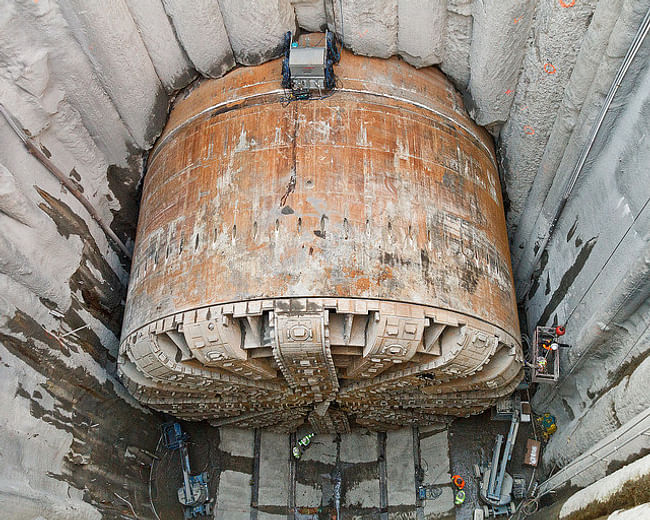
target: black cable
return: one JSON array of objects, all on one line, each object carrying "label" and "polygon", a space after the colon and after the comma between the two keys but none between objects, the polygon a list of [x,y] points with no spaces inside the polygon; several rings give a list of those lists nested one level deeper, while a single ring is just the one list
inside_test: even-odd
[{"label": "black cable", "polygon": [[148,488],[149,494],[149,498],[152,509],[155,516],[157,520],[161,520],[160,519],[155,508],[151,493],[151,488],[154,466],[159,448],[162,440],[162,435],[161,435],[158,442],[154,455],[155,455],[152,461],[150,469],[149,484]]}]

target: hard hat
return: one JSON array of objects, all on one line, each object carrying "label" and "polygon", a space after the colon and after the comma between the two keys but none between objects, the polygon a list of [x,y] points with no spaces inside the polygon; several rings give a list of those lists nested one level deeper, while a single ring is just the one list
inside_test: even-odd
[{"label": "hard hat", "polygon": [[551,426],[555,425],[556,421],[555,417],[549,413],[546,413],[541,416],[540,421],[541,425],[546,428],[550,428]]},{"label": "hard hat", "polygon": [[463,478],[459,475],[455,475],[452,477],[452,481],[456,487],[460,490],[464,489],[465,483],[465,482]]}]

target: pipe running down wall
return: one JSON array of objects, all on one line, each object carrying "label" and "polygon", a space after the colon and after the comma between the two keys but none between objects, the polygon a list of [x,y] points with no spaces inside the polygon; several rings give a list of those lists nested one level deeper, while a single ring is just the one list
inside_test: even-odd
[{"label": "pipe running down wall", "polygon": [[466,115],[460,96],[438,70],[416,70],[397,59],[381,60],[344,53],[337,70],[339,89],[324,99],[286,103],[280,85],[280,61],[234,71],[222,79],[205,81],[176,101],[165,130],[151,154],[145,181],[118,366],[126,386],[142,403],[182,418],[249,427],[271,427],[291,431],[307,420],[318,432],[344,432],[354,424],[376,429],[435,422],[442,415],[465,416],[482,411],[513,390],[522,377],[522,357],[501,194],[491,138]]}]

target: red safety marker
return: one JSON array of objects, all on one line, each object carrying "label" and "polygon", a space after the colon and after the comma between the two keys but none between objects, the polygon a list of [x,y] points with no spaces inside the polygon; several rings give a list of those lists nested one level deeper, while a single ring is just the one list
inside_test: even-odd
[{"label": "red safety marker", "polygon": [[546,62],[543,68],[545,72],[549,74],[554,74],[556,71],[556,69],[553,64]]},{"label": "red safety marker", "polygon": [[557,326],[555,330],[557,336],[561,336],[565,334],[565,327],[561,326]]},{"label": "red safety marker", "polygon": [[564,8],[566,8],[573,7],[575,4],[575,0],[559,0],[560,5]]}]

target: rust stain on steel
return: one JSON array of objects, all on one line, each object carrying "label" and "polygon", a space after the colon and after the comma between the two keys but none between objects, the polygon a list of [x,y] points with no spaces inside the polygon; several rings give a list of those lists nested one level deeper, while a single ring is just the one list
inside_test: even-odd
[{"label": "rust stain on steel", "polygon": [[[337,298],[410,303],[416,307],[400,308],[396,315],[412,316],[415,308],[441,309],[476,324],[519,352],[518,325],[503,207],[491,138],[466,115],[459,95],[437,69],[416,70],[397,59],[381,60],[344,54],[336,72],[343,87],[326,99],[283,104],[279,80],[280,61],[273,61],[257,67],[237,69],[220,80],[206,80],[175,104],[163,134],[153,150],[145,180],[123,333],[124,343],[163,318],[227,303],[293,298]],[[282,368],[280,346],[274,357],[264,360],[266,370]],[[329,363],[327,355],[314,346],[315,359]],[[331,381],[328,392],[339,392],[336,382]],[[367,373],[361,364],[349,373]],[[321,313],[328,303],[314,303]]]},{"label": "rust stain on steel", "polygon": [[[337,93],[324,101],[283,105],[279,102],[234,110],[213,118],[209,112],[184,128],[162,149],[157,149],[145,181],[129,310],[142,300],[137,327],[162,315],[212,303],[276,296],[336,295],[334,287],[347,286],[345,295],[417,302],[450,308],[481,317],[514,334],[516,326],[508,247],[497,173],[491,157],[471,137],[449,123],[432,120],[429,114],[408,103]],[[206,82],[175,106],[168,128],[220,100],[218,96],[233,95],[250,81],[256,89],[277,89],[277,61],[256,68],[239,70],[216,82]],[[410,79],[406,94],[441,111],[451,112],[449,105],[461,107],[457,95],[436,70],[417,71],[408,69],[411,77],[394,81],[397,88]],[[370,60],[348,55],[337,71],[346,87],[354,70],[366,90],[378,83],[383,91],[406,65],[396,60]],[[347,283],[346,270],[357,271],[370,280],[386,279],[384,285],[356,293]],[[455,116],[491,147],[490,139],[459,109]],[[289,187],[294,167],[296,186],[287,201],[294,213],[284,214],[278,203]],[[176,247],[164,261],[155,262],[155,252],[174,240]],[[322,278],[323,267],[332,268],[332,278]],[[385,275],[386,258],[394,276]],[[169,223],[175,223],[174,236],[169,236]],[[185,251],[178,254],[181,237]],[[474,256],[463,254],[469,246]]]}]

